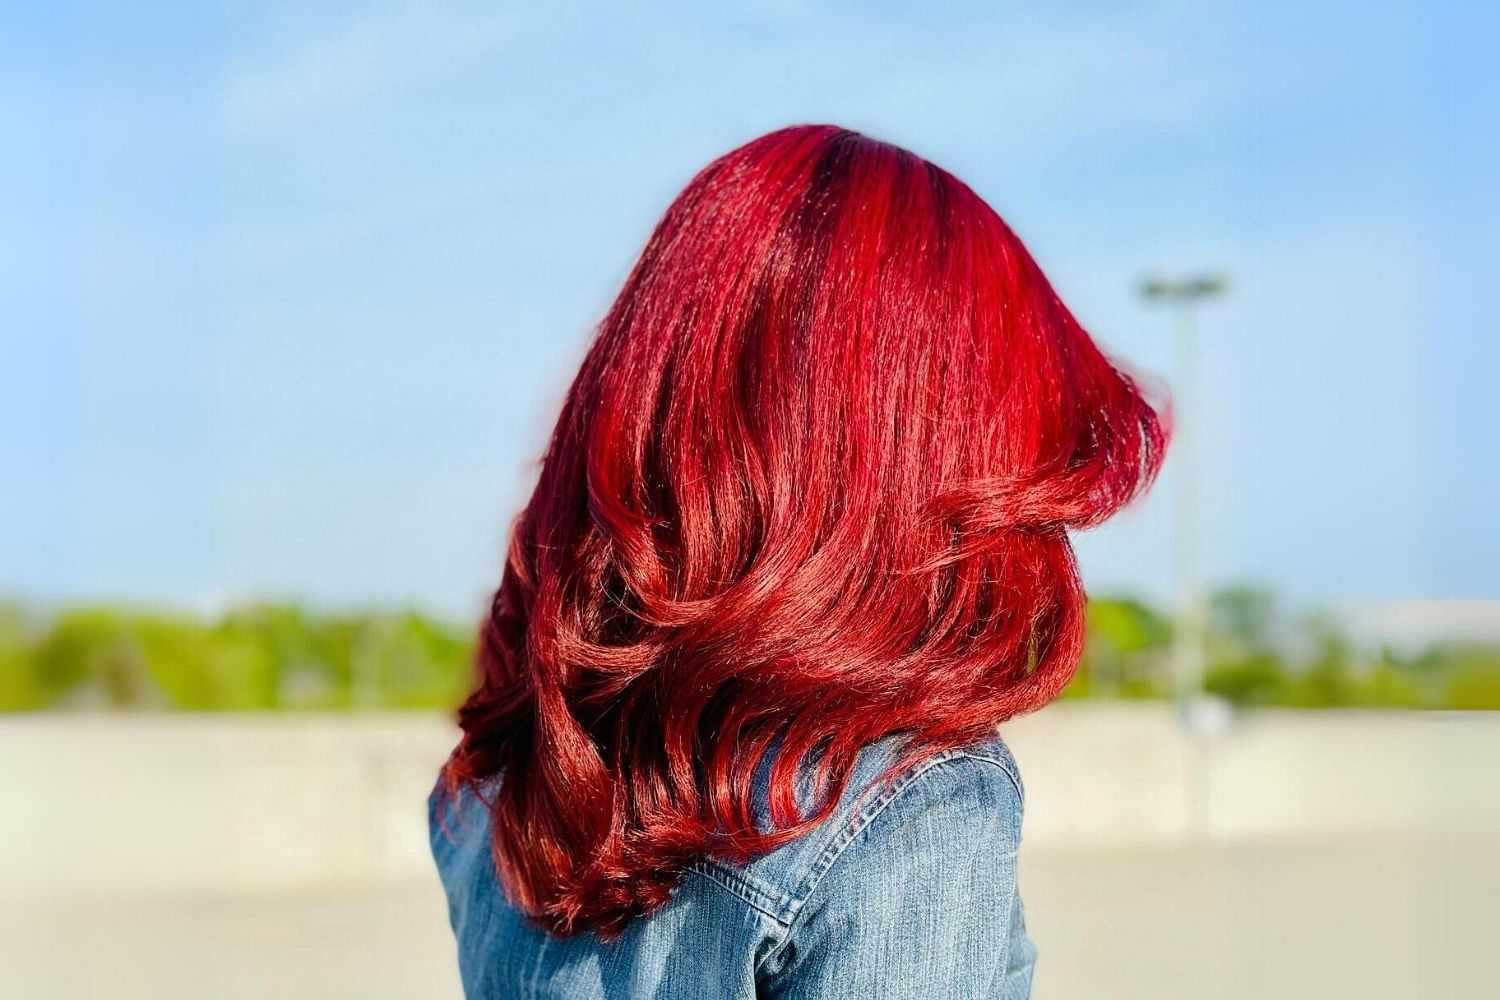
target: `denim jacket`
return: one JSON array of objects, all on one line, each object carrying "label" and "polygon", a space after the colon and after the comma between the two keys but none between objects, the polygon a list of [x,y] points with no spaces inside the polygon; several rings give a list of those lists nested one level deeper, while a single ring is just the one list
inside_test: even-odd
[{"label": "denim jacket", "polygon": [[669,903],[632,923],[617,940],[605,944],[592,934],[552,938],[508,905],[494,875],[486,808],[469,792],[444,806],[436,789],[429,810],[433,852],[448,899],[464,990],[471,1000],[638,1000],[751,1000],[755,998],[892,1000],[1020,1000],[1029,996],[1035,949],[1027,937],[1015,873],[1022,818],[1022,786],[1014,759],[999,736],[983,744],[943,753],[873,790],[871,785],[891,763],[891,741],[867,747],[833,816],[802,838],[742,866],[703,859],[692,866]]}]

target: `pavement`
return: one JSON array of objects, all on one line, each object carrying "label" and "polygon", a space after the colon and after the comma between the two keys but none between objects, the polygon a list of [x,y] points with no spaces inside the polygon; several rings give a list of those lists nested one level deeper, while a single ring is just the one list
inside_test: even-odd
[{"label": "pavement", "polygon": [[[1020,876],[1028,923],[1041,951],[1034,994],[1040,1000],[1165,997],[1474,1000],[1498,995],[1495,938],[1500,926],[1500,845],[1494,837],[1421,835],[1268,840],[1092,849],[1024,848]],[[8,893],[0,897],[0,994],[11,1000],[251,1000],[453,999],[460,996],[443,902],[432,879],[375,887],[270,893],[100,892]]]}]

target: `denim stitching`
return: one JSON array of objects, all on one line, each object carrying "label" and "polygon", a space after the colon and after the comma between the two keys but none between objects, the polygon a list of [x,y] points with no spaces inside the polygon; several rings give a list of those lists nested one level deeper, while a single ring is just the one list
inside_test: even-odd
[{"label": "denim stitching", "polygon": [[847,848],[871,822],[883,812],[903,791],[939,765],[962,755],[965,751],[959,749],[941,752],[886,785],[879,795],[868,802],[833,838],[825,847],[793,893],[788,905],[793,919],[827,872]]},{"label": "denim stitching", "polygon": [[742,876],[709,859],[704,859],[692,864],[686,871],[697,875],[714,884],[783,927],[788,926],[788,919],[774,911],[773,907],[785,905],[785,897],[778,903],[775,898]]},{"label": "denim stitching", "polygon": [[791,939],[794,926],[806,902],[848,846],[905,790],[937,767],[957,759],[968,758],[987,763],[999,768],[1013,784],[1024,804],[1024,793],[1016,764],[1007,747],[1002,743],[997,753],[961,748],[945,751],[927,760],[892,783],[841,830],[825,848],[785,905],[792,918],[784,923],[784,933],[781,940],[762,957],[757,969],[778,955]]}]

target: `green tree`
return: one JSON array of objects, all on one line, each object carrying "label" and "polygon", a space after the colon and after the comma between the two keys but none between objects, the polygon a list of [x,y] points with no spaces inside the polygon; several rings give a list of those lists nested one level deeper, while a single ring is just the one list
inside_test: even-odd
[{"label": "green tree", "polygon": [[133,626],[151,674],[175,707],[198,711],[270,709],[277,706],[278,663],[269,637],[254,625],[231,617],[209,627],[190,620],[161,616],[140,617]]},{"label": "green tree", "polygon": [[1466,644],[1446,647],[1445,651],[1449,666],[1447,673],[1448,680],[1443,700],[1443,707],[1460,710],[1500,710],[1500,647]]},{"label": "green tree", "polygon": [[1098,598],[1090,601],[1087,610],[1087,637],[1082,663],[1071,687],[1073,696],[1113,695],[1138,698],[1163,696],[1169,687],[1164,674],[1172,633],[1171,624],[1166,618],[1139,600],[1124,598]]},{"label": "green tree", "polygon": [[1210,599],[1209,614],[1209,627],[1211,635],[1231,643],[1248,656],[1261,656],[1267,654],[1275,648],[1276,601],[1274,594],[1266,588],[1252,585],[1234,585],[1216,590]]},{"label": "green tree", "polygon": [[23,711],[44,707],[56,694],[47,688],[39,674],[31,652],[25,614],[19,606],[8,603],[0,604],[0,711]]},{"label": "green tree", "polygon": [[33,654],[35,675],[52,702],[85,685],[110,707],[121,708],[146,707],[159,702],[160,694],[150,675],[146,660],[124,614],[108,608],[82,607],[65,612],[56,619]]},{"label": "green tree", "polygon": [[1275,704],[1285,700],[1289,679],[1279,657],[1266,653],[1212,664],[1206,673],[1205,690],[1240,707]]}]

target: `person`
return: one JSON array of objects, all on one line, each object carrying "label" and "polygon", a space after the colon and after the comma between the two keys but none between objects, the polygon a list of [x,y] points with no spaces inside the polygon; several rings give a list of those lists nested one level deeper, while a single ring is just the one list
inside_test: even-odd
[{"label": "person", "polygon": [[448,900],[464,988],[471,998],[1020,998],[1029,994],[1034,957],[1016,881],[1024,786],[998,726],[1055,698],[1081,656],[1084,598],[1066,531],[1096,525],[1147,488],[1163,459],[1167,424],[1135,381],[1097,349],[1005,222],[963,182],[910,152],[839,127],[804,125],[762,136],[706,166],[670,205],[603,321],[564,402],[532,495],[514,525],[503,577],[479,636],[476,687],[458,712],[462,735],[428,801],[432,848]]}]

